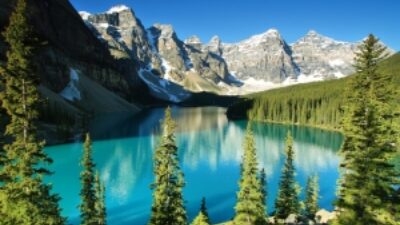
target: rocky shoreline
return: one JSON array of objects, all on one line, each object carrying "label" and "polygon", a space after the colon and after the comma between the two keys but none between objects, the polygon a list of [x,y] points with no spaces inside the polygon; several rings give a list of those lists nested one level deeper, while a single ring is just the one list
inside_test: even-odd
[{"label": "rocky shoreline", "polygon": [[[315,219],[311,220],[302,216],[294,214],[289,215],[285,220],[277,220],[276,221],[274,217],[269,217],[268,220],[269,224],[286,225],[326,225],[332,220],[336,218],[338,214],[338,211],[335,211],[331,212],[324,209],[320,209],[315,215]],[[215,225],[233,225],[233,222],[229,221],[229,222],[220,223]]]}]

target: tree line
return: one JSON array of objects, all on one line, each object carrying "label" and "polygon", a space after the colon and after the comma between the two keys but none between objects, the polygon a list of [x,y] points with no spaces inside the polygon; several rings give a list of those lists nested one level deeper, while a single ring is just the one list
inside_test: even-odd
[{"label": "tree line", "polygon": [[[270,90],[260,93],[250,95],[238,102],[232,105],[228,109],[228,117],[233,119],[238,118],[242,119],[246,118],[251,120],[292,124],[310,125],[311,126],[337,130],[342,130],[343,125],[344,109],[346,102],[347,95],[346,88],[351,85],[352,79],[356,74],[345,78],[304,84],[293,85],[293,86]],[[390,81],[396,85],[400,85],[400,54],[398,53],[388,58],[384,57],[384,60],[380,60],[377,69],[379,73],[390,75]],[[393,100],[393,105],[392,109],[400,116],[400,96],[397,92],[397,98]],[[399,118],[396,123],[400,123]]]},{"label": "tree line", "polygon": [[399,111],[400,101],[398,87],[400,79],[400,57],[399,53],[387,59],[386,48],[381,45],[378,38],[371,34],[360,45],[356,54],[355,63],[356,74],[344,79],[295,86],[253,95],[247,100],[233,106],[230,110],[231,116],[244,115],[252,120],[302,124],[329,128],[340,129],[344,135],[344,142],[340,150],[341,162],[340,166],[341,176],[339,183],[339,195],[335,204],[338,209],[339,217],[331,224],[340,225],[358,225],[367,224],[378,225],[382,224],[389,225],[399,224],[400,218],[400,175],[394,164],[399,158]]},{"label": "tree line", "polygon": [[346,85],[347,79],[341,80],[333,80],[326,83],[315,83],[295,86],[281,90],[278,89],[268,92],[268,94],[258,96],[254,98],[252,107],[248,112],[248,118],[252,120],[277,122],[295,124],[304,124],[329,128],[338,129],[340,126],[342,115],[343,97],[344,99],[343,88]]}]

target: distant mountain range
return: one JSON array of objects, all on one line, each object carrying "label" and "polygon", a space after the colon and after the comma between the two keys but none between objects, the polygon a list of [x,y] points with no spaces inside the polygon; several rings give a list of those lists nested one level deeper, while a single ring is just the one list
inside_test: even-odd
[{"label": "distant mountain range", "polygon": [[[91,14],[87,12],[79,12],[88,26],[99,39],[107,44],[112,55],[117,58],[127,59],[138,62],[139,66],[138,72],[140,77],[149,87],[153,96],[174,102],[180,102],[189,97],[191,92],[211,92],[222,95],[235,95],[264,90],[292,84],[310,82],[344,77],[354,72],[352,65],[355,51],[359,43],[353,43],[337,41],[313,31],[308,32],[304,37],[292,44],[288,44],[276,29],[272,29],[237,43],[223,43],[218,36],[213,37],[208,43],[202,43],[198,37],[194,36],[181,41],[171,25],[156,24],[146,29],[136,16],[133,10],[126,6],[121,5],[113,7],[108,12],[97,14]],[[388,50],[391,55],[395,52]]]},{"label": "distant mountain range", "polygon": [[[29,20],[39,38],[47,43],[44,47],[39,49],[36,60],[42,83],[40,89],[53,109],[59,108],[67,114],[104,113],[118,111],[139,111],[142,105],[155,104],[160,102],[194,103],[200,99],[196,93],[210,92],[216,95],[207,95],[206,100],[218,95],[239,95],[287,85],[342,77],[351,74],[354,52],[358,43],[339,42],[311,31],[304,37],[292,44],[287,44],[277,30],[272,29],[237,43],[225,43],[215,36],[207,43],[202,43],[198,37],[194,36],[185,40],[180,40],[171,25],[156,24],[146,29],[131,8],[122,5],[113,7],[106,12],[97,14],[76,11],[68,0],[31,0],[29,4]],[[16,1],[5,0],[0,2],[0,30],[4,30],[8,23],[8,19]],[[0,63],[4,63],[7,46],[0,36]]]}]

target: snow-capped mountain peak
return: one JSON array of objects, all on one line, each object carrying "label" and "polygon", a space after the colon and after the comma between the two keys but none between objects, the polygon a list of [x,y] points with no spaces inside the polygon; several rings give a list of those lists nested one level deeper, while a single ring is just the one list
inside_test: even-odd
[{"label": "snow-capped mountain peak", "polygon": [[256,44],[265,42],[270,39],[281,39],[281,37],[279,31],[276,29],[270,29],[265,32],[260,34],[254,35],[247,39],[241,42],[243,43],[252,44]]},{"label": "snow-capped mountain peak", "polygon": [[319,45],[322,47],[327,47],[330,45],[347,45],[352,44],[347,42],[342,41],[338,41],[331,38],[323,35],[319,33],[314,30],[310,30],[304,37],[300,39],[295,43],[293,44],[305,43],[310,44]]},{"label": "snow-capped mountain peak", "polygon": [[188,38],[184,41],[186,45],[187,44],[202,44],[202,43],[199,37],[195,35],[192,36]]},{"label": "snow-capped mountain peak", "polygon": [[210,44],[213,43],[221,43],[221,40],[219,36],[218,35],[214,35],[210,40],[209,42]]},{"label": "snow-capped mountain peak", "polygon": [[[354,72],[352,65],[355,51],[358,44],[338,41],[320,34],[311,29],[307,34],[292,45],[288,45],[277,29],[270,29],[236,43],[222,43],[219,37],[214,35],[208,43],[203,44],[198,36],[192,36],[184,41],[179,39],[172,25],[166,24],[156,24],[146,29],[130,8],[123,5],[112,7],[108,12],[95,15],[85,12],[80,13],[88,25],[101,40],[108,43],[111,54],[116,57],[129,58],[139,63],[140,68],[138,72],[141,78],[149,87],[153,96],[172,101],[179,101],[187,97],[189,92],[207,91],[222,94],[242,94],[290,84],[316,81],[346,76]],[[231,80],[234,75],[236,83]]]},{"label": "snow-capped mountain peak", "polygon": [[320,80],[332,78],[339,78],[350,74],[354,72],[352,64],[353,64],[354,54],[357,44],[340,41],[335,40],[318,33],[311,29],[303,38],[301,38],[296,42],[291,45],[294,60],[301,70],[301,77],[305,80]]},{"label": "snow-capped mountain peak", "polygon": [[235,72],[236,77],[241,80],[247,80],[248,78],[252,78],[256,80],[261,80],[269,82],[279,83],[290,77],[296,77],[298,73],[296,66],[292,61],[290,48],[282,38],[278,30],[274,29],[268,29],[266,32],[252,36],[247,39],[237,43],[229,44],[223,44],[222,55],[227,63],[230,70]]},{"label": "snow-capped mountain peak", "polygon": [[280,34],[278,30],[274,28],[270,29],[268,29],[264,34],[268,36],[280,36]]},{"label": "snow-capped mountain peak", "polygon": [[174,36],[175,32],[173,26],[169,24],[154,24],[153,27],[157,28],[161,33],[160,32],[160,37],[163,38],[170,38]]},{"label": "snow-capped mountain peak", "polygon": [[309,30],[306,35],[307,36],[316,36],[321,35],[319,33],[314,30]]},{"label": "snow-capped mountain peak", "polygon": [[129,7],[125,5],[117,5],[112,7],[106,12],[109,14],[117,13],[128,10],[131,10],[130,7]]},{"label": "snow-capped mountain peak", "polygon": [[83,20],[88,20],[89,16],[93,15],[92,14],[86,11],[79,11],[79,15],[81,16]]}]

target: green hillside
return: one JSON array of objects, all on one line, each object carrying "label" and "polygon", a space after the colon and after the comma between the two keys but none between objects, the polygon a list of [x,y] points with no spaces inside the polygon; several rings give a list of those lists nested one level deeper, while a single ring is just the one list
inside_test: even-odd
[{"label": "green hillside", "polygon": [[387,74],[393,74],[394,76],[394,81],[396,84],[400,84],[400,53],[397,53],[381,63],[381,71],[382,71]]},{"label": "green hillside", "polygon": [[[344,105],[346,83],[349,82],[352,76],[346,77],[348,78],[296,85],[267,91],[247,96],[242,100],[228,108],[228,117],[232,119],[239,119],[248,118],[252,120],[285,123],[308,125],[332,129],[340,129],[340,123],[342,115],[341,107]],[[393,75],[393,82],[400,86],[400,55],[399,53],[392,56],[381,63],[380,70],[384,73]],[[395,105],[400,106],[400,97],[399,102]]]}]

